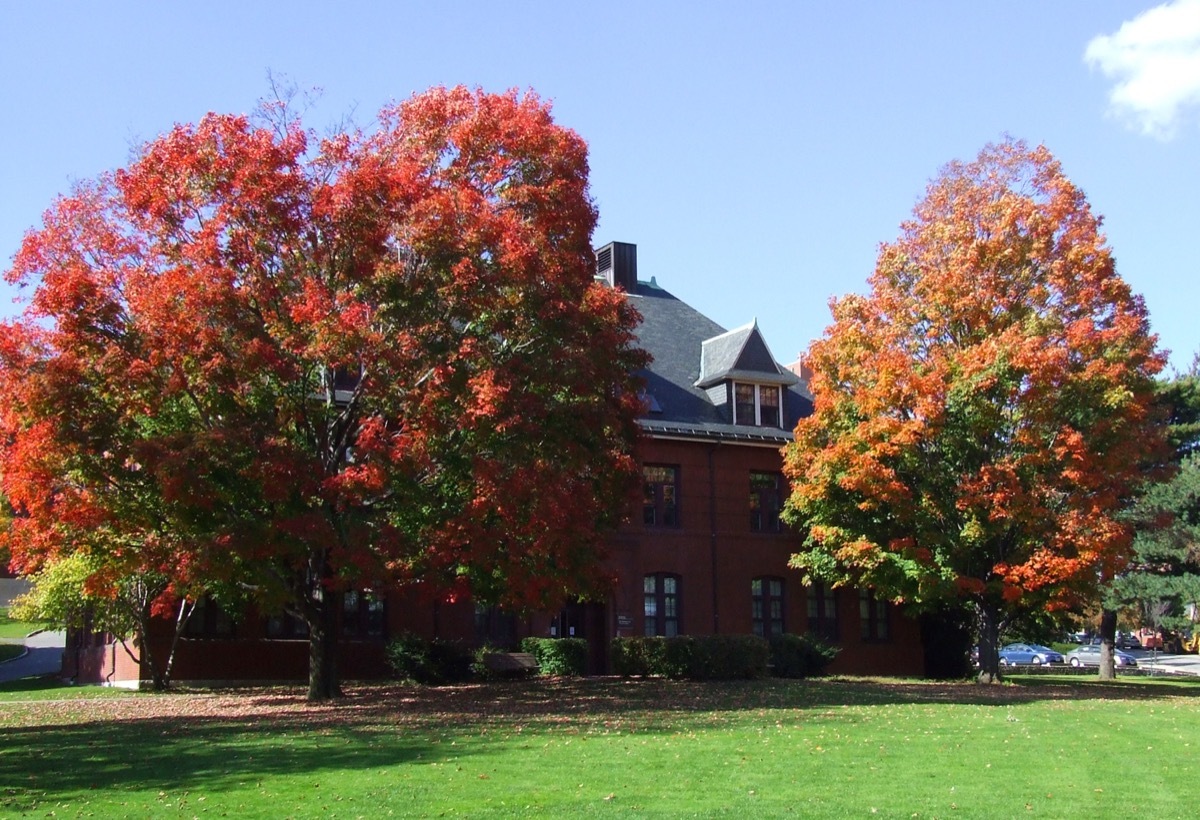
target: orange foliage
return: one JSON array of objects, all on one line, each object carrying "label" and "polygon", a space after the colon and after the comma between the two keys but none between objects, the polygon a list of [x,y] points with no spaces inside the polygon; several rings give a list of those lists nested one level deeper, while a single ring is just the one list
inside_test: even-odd
[{"label": "orange foliage", "polygon": [[1122,565],[1131,533],[1116,515],[1162,447],[1162,429],[1149,411],[1154,377],[1163,366],[1142,302],[1117,274],[1111,253],[1085,198],[1046,149],[1008,141],[986,147],[975,162],[949,164],[934,182],[895,242],[882,245],[868,296],[852,295],[832,301],[833,323],[807,353],[816,412],[800,422],[786,456],[792,521],[811,527],[807,551],[794,557],[795,565],[842,582],[868,584],[883,594],[924,604],[964,597],[1001,608],[1070,599]]}]

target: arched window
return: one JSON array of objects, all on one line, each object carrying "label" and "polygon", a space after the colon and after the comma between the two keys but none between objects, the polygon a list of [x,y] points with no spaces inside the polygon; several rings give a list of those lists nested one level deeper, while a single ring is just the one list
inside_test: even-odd
[{"label": "arched window", "polygon": [[889,616],[888,601],[876,598],[870,590],[860,589],[859,594],[861,633],[861,638],[866,641],[886,641],[890,639]]},{"label": "arched window", "polygon": [[680,526],[678,503],[679,470],[678,466],[658,465],[643,465],[644,494],[644,523],[646,527],[665,528],[676,528]]},{"label": "arched window", "polygon": [[680,614],[681,580],[679,575],[664,573],[656,573],[644,576],[644,634],[648,636],[673,636],[679,634]]},{"label": "arched window", "polygon": [[815,637],[832,642],[839,641],[838,604],[838,598],[836,590],[824,583],[816,582],[808,590],[808,632]]},{"label": "arched window", "polygon": [[360,592],[352,590],[345,592],[343,598],[342,631],[343,635],[357,637],[382,637],[385,632],[385,602],[383,597],[369,590]]},{"label": "arched window", "polygon": [[781,528],[780,514],[783,504],[783,481],[780,473],[751,471],[750,476],[750,484],[749,505],[751,530],[757,532],[779,532]]},{"label": "arched window", "polygon": [[190,637],[207,638],[220,638],[233,637],[235,633],[234,622],[221,605],[209,596],[205,595],[198,602],[185,628],[184,634]]},{"label": "arched window", "polygon": [[784,622],[784,581],[779,577],[760,577],[752,580],[751,585],[752,607],[752,624],[754,634],[766,638],[781,635],[785,631]]}]

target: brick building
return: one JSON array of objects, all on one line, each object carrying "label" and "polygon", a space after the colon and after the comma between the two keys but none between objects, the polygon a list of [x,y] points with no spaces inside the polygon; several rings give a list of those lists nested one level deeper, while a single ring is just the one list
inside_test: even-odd
[{"label": "brick building", "polygon": [[[386,676],[382,647],[389,636],[408,632],[475,643],[513,644],[526,635],[583,637],[589,641],[591,672],[607,672],[609,641],[617,635],[817,633],[841,647],[832,672],[920,675],[923,664],[918,624],[864,590],[805,587],[786,563],[803,539],[779,520],[786,491],[780,450],[791,438],[795,422],[813,409],[798,367],[780,366],[755,322],[727,331],[650,280],[639,281],[635,245],[615,242],[598,249],[598,276],[626,292],[643,317],[638,341],[654,357],[645,377],[647,414],[640,420],[644,499],[612,539],[609,561],[618,583],[608,601],[572,604],[560,612],[520,618],[465,602],[446,604],[416,587],[384,594],[350,593],[344,599],[339,669],[345,678]],[[207,681],[301,679],[307,675],[307,643],[302,624],[286,617],[262,617],[251,612],[235,622],[213,605],[198,610],[178,648],[174,679]],[[137,666],[103,636],[80,634],[69,637],[65,668],[82,679],[131,684],[141,676]]]}]

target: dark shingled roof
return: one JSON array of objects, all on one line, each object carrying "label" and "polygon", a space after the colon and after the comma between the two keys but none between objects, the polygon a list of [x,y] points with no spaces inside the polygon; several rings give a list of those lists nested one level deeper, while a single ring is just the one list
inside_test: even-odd
[{"label": "dark shingled roof", "polygon": [[778,365],[771,354],[755,322],[706,340],[702,344],[699,386],[707,388],[732,378],[760,383],[791,385],[799,381],[795,374]]},{"label": "dark shingled roof", "polygon": [[[627,296],[644,317],[638,332],[639,344],[653,356],[653,363],[642,373],[652,410],[638,422],[648,434],[782,443],[791,440],[796,421],[812,412],[811,402],[803,395],[798,378],[773,360],[754,322],[731,333],[657,285],[639,281],[635,291]],[[705,353],[706,374],[703,383],[710,387],[732,377],[785,386],[784,411],[785,430],[732,424],[727,407],[714,404],[706,390],[700,387],[702,349]]]}]

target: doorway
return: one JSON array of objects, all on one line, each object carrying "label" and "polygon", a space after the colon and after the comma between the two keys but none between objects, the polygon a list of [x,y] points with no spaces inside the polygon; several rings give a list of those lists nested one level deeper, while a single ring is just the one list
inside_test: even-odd
[{"label": "doorway", "polygon": [[608,654],[608,633],[606,617],[606,606],[602,603],[573,601],[568,603],[551,622],[549,635],[553,638],[580,638],[585,640],[588,646],[586,675],[604,674],[607,670]]}]

